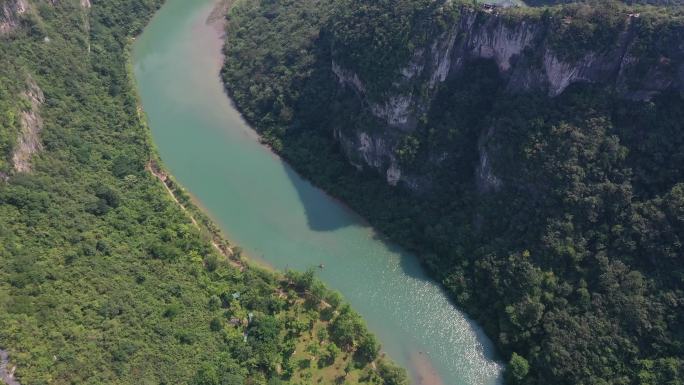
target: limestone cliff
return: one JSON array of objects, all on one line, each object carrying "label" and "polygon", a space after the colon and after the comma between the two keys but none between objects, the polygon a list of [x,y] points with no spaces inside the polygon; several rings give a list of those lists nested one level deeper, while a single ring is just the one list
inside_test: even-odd
[{"label": "limestone cliff", "polygon": [[[441,84],[461,71],[466,63],[478,59],[494,60],[509,93],[542,92],[551,97],[556,97],[572,84],[580,82],[603,84],[622,98],[647,101],[665,90],[684,92],[684,28],[674,31],[680,38],[658,51],[656,57],[638,52],[647,44],[639,30],[640,14],[624,13],[610,45],[588,49],[569,55],[555,44],[550,20],[539,17],[524,17],[513,20],[506,11],[463,7],[457,21],[427,45],[416,48],[409,62],[395,72],[392,89],[378,95],[370,95],[366,90],[369,79],[364,79],[351,69],[343,67],[333,60],[331,66],[341,86],[354,91],[368,111],[384,125],[387,129],[368,131],[361,129],[336,131],[336,135],[349,158],[359,167],[363,164],[385,174],[389,183],[394,185],[403,179],[411,188],[418,189],[416,178],[403,172],[395,154],[400,138],[417,128],[421,120],[429,110]],[[485,132],[480,142],[480,165],[476,173],[480,190],[487,191],[500,185],[488,161]],[[557,21],[562,25],[573,22],[566,19]]]}]

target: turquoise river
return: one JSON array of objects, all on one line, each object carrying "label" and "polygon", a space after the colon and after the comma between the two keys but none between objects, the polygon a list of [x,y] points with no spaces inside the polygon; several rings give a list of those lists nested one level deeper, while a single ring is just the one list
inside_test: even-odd
[{"label": "turquoise river", "polygon": [[241,118],[223,91],[219,76],[223,36],[221,24],[206,22],[217,0],[169,0],[134,44],[133,61],[138,88],[157,148],[166,166],[220,226],[232,241],[243,248],[250,257],[278,269],[304,269],[325,264],[318,276],[331,287],[340,291],[363,316],[389,356],[408,369],[415,385],[489,385],[501,383],[502,365],[494,359],[494,349],[479,327],[453,306],[438,285],[427,277],[416,257],[383,240],[357,215],[296,174],[288,165],[259,143],[256,134]]}]

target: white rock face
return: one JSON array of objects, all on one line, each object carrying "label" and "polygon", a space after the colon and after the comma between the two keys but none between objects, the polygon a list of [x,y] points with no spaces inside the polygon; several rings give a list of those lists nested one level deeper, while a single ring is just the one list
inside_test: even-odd
[{"label": "white rock face", "polygon": [[332,64],[332,69],[333,73],[337,76],[340,83],[341,84],[350,86],[354,89],[361,94],[366,94],[366,89],[363,83],[358,76],[358,75],[351,71],[345,69],[333,61]]},{"label": "white rock face", "polygon": [[433,90],[436,84],[445,81],[448,74],[451,68],[452,55],[452,51],[454,47],[455,40],[458,35],[459,30],[458,25],[454,25],[447,34],[440,37],[431,46],[432,57],[431,66],[435,69],[430,78],[429,88]]},{"label": "white rock face", "polygon": [[502,184],[502,182],[494,173],[489,158],[489,154],[485,148],[481,147],[480,150],[480,161],[476,171],[477,183],[478,191],[485,192],[498,191]]},{"label": "white rock face", "polygon": [[576,63],[569,63],[561,61],[554,55],[550,52],[547,52],[544,57],[544,69],[549,85],[548,94],[553,97],[560,95],[570,84],[579,81],[592,81],[587,77],[583,75],[582,70],[591,68],[596,61],[594,53],[590,53],[585,56]]},{"label": "white rock face", "polygon": [[381,156],[384,152],[385,147],[382,140],[374,141],[367,133],[363,132],[358,132],[358,151],[367,165],[370,165],[371,167],[378,168],[382,167],[382,161]]},{"label": "white rock face", "polygon": [[26,0],[16,0],[17,8],[17,12],[18,14],[22,14],[26,12],[28,9],[28,4]]},{"label": "white rock face", "polygon": [[412,114],[410,109],[412,106],[413,97],[412,93],[407,95],[397,95],[391,96],[383,103],[375,103],[371,104],[371,110],[373,115],[386,121],[389,126],[402,126],[407,124]]},{"label": "white rock face", "polygon": [[[369,107],[373,115],[385,121],[389,126],[401,126],[407,124],[412,114],[410,108],[413,104],[413,95],[409,93],[406,95],[401,94],[389,96],[387,99],[379,102],[370,102]],[[332,71],[337,76],[339,83],[350,87],[358,93],[361,97],[366,98],[366,87],[357,74],[352,71],[343,68],[334,61],[332,63]],[[414,72],[420,68],[413,68],[405,71],[407,77],[414,76]]]},{"label": "white rock face", "polygon": [[[366,91],[372,79],[363,79],[353,71],[333,62],[332,71],[336,74],[340,84],[356,91],[371,114],[385,122],[388,127],[381,132],[368,133],[363,131],[338,135],[354,145],[346,145],[346,151],[352,162],[360,162],[386,175],[387,182],[394,185],[401,181],[418,189],[421,177],[404,173],[393,159],[398,138],[416,128],[421,117],[428,112],[441,84],[460,72],[467,62],[478,59],[491,59],[497,64],[506,92],[515,93],[534,91],[546,92],[551,98],[560,95],[571,85],[578,82],[603,83],[612,88],[622,97],[637,100],[647,100],[670,87],[684,93],[684,32],[679,47],[669,47],[672,58],[664,57],[636,79],[633,69],[640,65],[639,59],[630,55],[630,48],[639,43],[637,34],[632,33],[630,18],[625,24],[625,29],[618,34],[614,46],[604,51],[586,51],[578,58],[567,58],[555,52],[548,41],[544,23],[528,20],[513,24],[496,14],[462,8],[460,20],[424,46],[416,48],[408,63],[397,72],[391,88],[371,98]],[[481,191],[497,190],[503,183],[491,166],[489,149],[480,147],[480,163],[475,171]],[[535,55],[525,55],[526,50],[530,50]]]},{"label": "white rock face", "polygon": [[[377,100],[368,101],[371,113],[375,116],[387,122],[390,127],[409,128],[415,125],[417,114],[427,110],[439,84],[444,82],[452,71],[461,67],[465,60],[472,57],[493,58],[502,71],[508,71],[511,67],[511,59],[522,52],[533,41],[536,31],[534,26],[524,23],[515,28],[510,28],[497,19],[476,27],[477,12],[464,15],[461,21],[455,24],[435,39],[426,47],[417,48],[409,62],[399,72],[401,76],[394,83],[400,91],[389,92]],[[337,63],[333,62],[332,69],[342,84],[349,86],[365,97],[366,91],[364,80],[351,70],[343,68]],[[411,84],[422,75],[427,75],[428,84]]]},{"label": "white rock face", "polygon": [[407,66],[400,71],[403,76],[404,76],[405,80],[410,80],[423,71],[424,65],[420,62],[425,50],[421,48],[416,50],[414,54],[412,59]]},{"label": "white rock face", "polygon": [[396,186],[401,179],[401,170],[396,162],[393,162],[387,170],[386,175],[386,180],[388,184],[392,186]]},{"label": "white rock face", "polygon": [[339,141],[351,164],[355,166],[359,171],[366,167],[369,167],[384,173],[388,184],[395,186],[401,181],[407,182],[408,187],[416,190],[421,186],[413,179],[408,179],[404,177],[398,161],[394,155],[394,145],[381,135],[372,135],[366,132],[360,131],[356,132],[353,137],[347,136],[339,129],[334,133],[337,140]]},{"label": "white rock face", "polygon": [[385,174],[387,183],[395,187],[402,178],[402,173],[397,160],[394,156],[393,151],[393,146],[388,146],[387,142],[380,136],[371,136],[364,132],[358,132],[358,152],[361,156],[365,164],[377,170],[382,170],[386,168]]},{"label": "white rock face", "polygon": [[503,182],[499,177],[494,174],[493,168],[490,159],[489,151],[496,151],[495,149],[491,149],[487,142],[494,136],[494,127],[490,126],[481,136],[478,143],[479,161],[475,171],[477,190],[481,193],[494,192],[499,190],[503,184]]},{"label": "white rock face", "polygon": [[476,33],[472,35],[472,39],[469,44],[472,48],[471,54],[475,57],[482,58],[489,58],[494,59],[501,72],[507,72],[511,67],[511,59],[515,56],[521,54],[526,47],[530,46],[537,34],[537,28],[525,22],[513,28],[499,22],[490,30],[485,29],[484,33]]},{"label": "white rock face", "polygon": [[[533,90],[543,90],[553,97],[560,95],[568,86],[576,82],[612,82],[615,87],[628,83],[622,78],[626,73],[623,68],[634,66],[636,62],[629,62],[627,52],[635,39],[629,32],[630,22],[626,23],[626,28],[617,38],[617,46],[606,52],[587,51],[579,60],[563,59],[547,46],[543,24],[529,21],[523,21],[515,25],[508,23],[499,15],[465,10],[459,21],[424,47],[418,47],[407,64],[402,68],[393,84],[396,90],[389,90],[381,96],[367,102],[373,115],[386,121],[389,126],[408,129],[415,125],[418,116],[429,108],[439,84],[461,69],[465,62],[475,59],[493,59],[508,85],[507,89],[512,92],[523,92]],[[679,72],[667,80],[667,71],[651,70],[649,76],[642,80],[643,91],[630,91],[631,98],[641,95],[652,96],[659,91],[671,86],[676,78],[679,89],[684,90],[684,64],[682,64]],[[365,83],[370,79],[362,79],[352,71],[333,63],[333,70],[343,84],[349,85],[365,96]],[[529,47],[542,57],[541,65],[523,60],[523,53]]]}]

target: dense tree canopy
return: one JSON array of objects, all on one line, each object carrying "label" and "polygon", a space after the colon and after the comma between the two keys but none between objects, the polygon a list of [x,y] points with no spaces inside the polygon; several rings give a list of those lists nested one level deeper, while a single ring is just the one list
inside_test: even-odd
[{"label": "dense tree canopy", "polygon": [[[404,169],[433,181],[428,192],[416,195],[401,187],[391,188],[369,169],[359,172],[348,163],[335,139],[335,131],[362,127],[367,133],[391,130],[369,114],[366,105],[354,92],[341,88],[331,69],[332,58],[363,75],[366,87],[392,91],[388,83],[429,34],[440,33],[442,22],[458,17],[458,12],[447,12],[448,18],[423,25],[439,1],[351,1],[280,3],[245,1],[231,16],[224,79],[237,104],[270,143],[306,176],[347,202],[393,239],[416,251],[457,302],[482,324],[509,362],[507,378],[511,384],[684,384],[684,165],[684,99],[677,92],[666,92],[648,101],[629,101],[598,85],[573,85],[557,98],[534,92],[512,95],[505,88],[495,63],[486,60],[467,63],[461,72],[444,83],[419,126],[401,140],[396,153]],[[523,19],[541,21],[552,35],[548,40],[560,56],[571,60],[589,49],[601,51],[614,45],[630,10],[615,2],[596,2],[562,7],[500,11],[511,23]],[[641,18],[632,25],[642,45],[632,48],[641,61],[662,60],[664,50],[679,46],[670,40],[683,26],[680,8],[641,8]],[[486,193],[477,188],[476,174],[481,148],[487,149],[499,187]],[[281,88],[272,90],[272,100],[289,100],[283,105],[253,100],[253,91],[273,83]],[[278,14],[277,22],[265,24],[253,21],[261,13]],[[261,42],[261,36],[273,36],[273,29],[290,31],[289,36]],[[304,26],[293,21],[315,12],[323,15]],[[342,318],[331,336],[354,327]],[[259,56],[252,62],[236,60],[249,54],[258,45]],[[445,152],[449,156],[437,166],[429,160]],[[286,120],[272,112],[274,107],[288,111]]]},{"label": "dense tree canopy", "polygon": [[[295,272],[286,277],[247,266],[239,268],[211,244],[218,241],[216,229],[171,177],[166,183],[188,212],[181,210],[150,170],[162,171],[140,114],[127,59],[130,42],[161,4],[162,0],[95,0],[89,9],[76,0],[48,1],[32,0],[16,29],[0,36],[0,349],[6,350],[22,384],[255,384],[303,384],[341,376],[354,385],[374,371],[368,361],[353,364],[352,354],[337,354],[327,366],[298,367],[305,344],[335,346],[329,336],[314,330],[326,330],[336,319],[336,307],[343,306],[339,294],[327,290],[311,273],[301,280]],[[42,122],[39,151],[31,155],[32,172],[17,172],[11,161],[22,127],[21,114],[33,109],[27,89],[38,86],[45,97],[37,112]],[[358,322],[355,332],[367,337],[369,333],[357,314],[347,310]],[[376,355],[369,360],[402,371]],[[307,291],[314,287],[319,300],[313,301]],[[323,308],[320,298],[329,298],[330,306]],[[322,357],[306,357],[307,362],[317,362]],[[347,374],[341,369],[348,365],[354,368]],[[291,280],[306,283],[299,288]],[[374,383],[383,384],[382,374]]]}]

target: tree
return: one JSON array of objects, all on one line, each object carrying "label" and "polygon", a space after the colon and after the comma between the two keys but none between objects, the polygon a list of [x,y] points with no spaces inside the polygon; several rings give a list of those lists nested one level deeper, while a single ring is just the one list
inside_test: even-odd
[{"label": "tree", "polygon": [[221,307],[222,303],[221,299],[216,295],[212,295],[209,300],[208,305],[209,310],[213,311],[217,310]]},{"label": "tree", "polygon": [[349,306],[343,306],[340,310],[340,314],[336,317],[330,325],[330,335],[332,340],[339,346],[349,350],[353,347],[360,328],[360,321],[359,316],[350,309]]},{"label": "tree", "polygon": [[357,362],[363,365],[371,362],[377,358],[380,348],[380,347],[375,336],[371,334],[365,333],[360,339],[359,345],[355,353],[354,357]]},{"label": "tree", "polygon": [[511,357],[509,364],[506,370],[506,376],[509,381],[514,384],[522,383],[522,381],[527,375],[529,371],[529,365],[527,360],[523,357],[514,352]]},{"label": "tree", "polygon": [[255,351],[260,364],[265,368],[269,368],[276,364],[279,351],[279,329],[277,320],[272,316],[259,316],[253,320],[249,328],[249,340]]},{"label": "tree", "polygon": [[275,376],[273,377],[271,377],[268,382],[268,385],[284,385],[285,383],[284,381],[279,378]]},{"label": "tree", "polygon": [[319,360],[319,367],[322,367],[332,365],[341,351],[334,343],[329,343],[326,347]]},{"label": "tree", "polygon": [[330,358],[334,361],[337,357],[341,351],[337,345],[333,343],[331,343],[326,346],[326,350]]},{"label": "tree", "polygon": [[221,318],[215,317],[210,321],[210,330],[214,331],[215,332],[220,331],[222,327],[222,323],[220,319]]},{"label": "tree", "polygon": [[378,369],[379,376],[383,378],[384,385],[408,385],[409,383],[408,377],[405,369],[388,363],[383,361],[379,364]]},{"label": "tree", "polygon": [[215,367],[212,365],[206,364],[200,369],[199,369],[192,381],[192,385],[221,385],[220,379]]}]

